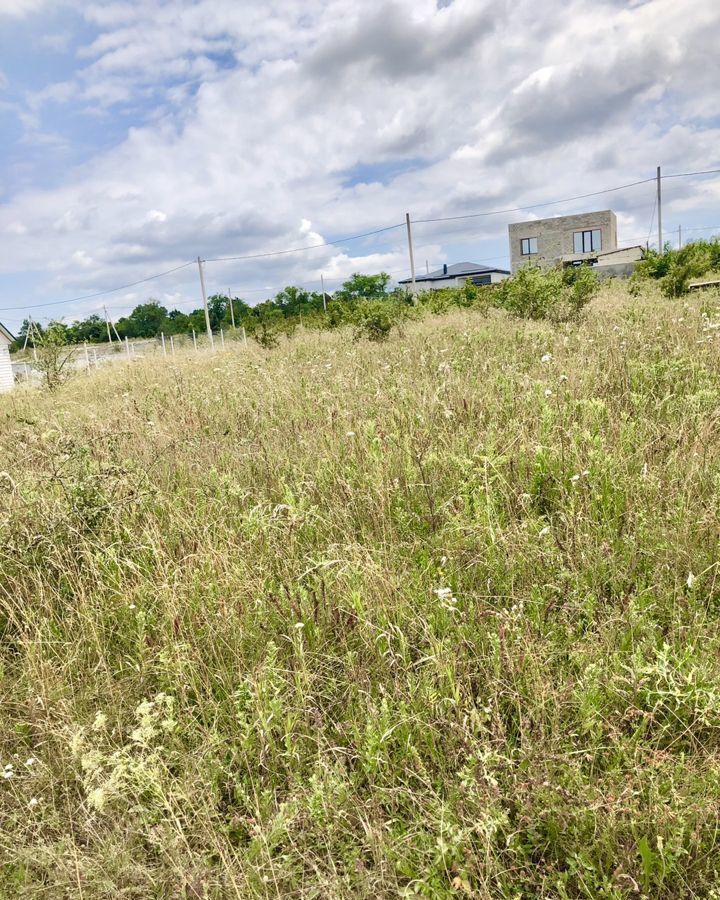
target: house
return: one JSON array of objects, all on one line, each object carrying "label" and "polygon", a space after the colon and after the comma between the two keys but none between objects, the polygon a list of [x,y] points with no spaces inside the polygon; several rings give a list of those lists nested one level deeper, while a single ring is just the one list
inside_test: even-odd
[{"label": "house", "polygon": [[[415,276],[415,292],[421,292],[451,287],[461,287],[469,280],[476,285],[488,285],[498,283],[510,275],[510,271],[502,269],[469,262],[463,262],[450,265],[444,264],[441,268],[429,273]],[[397,282],[411,290],[412,279],[408,278]]]},{"label": "house", "polygon": [[514,273],[524,265],[531,264],[543,266],[568,265],[586,263],[593,264],[600,255],[617,250],[617,222],[615,214],[610,209],[596,212],[571,215],[511,224],[509,230],[511,269]]},{"label": "house", "polygon": [[15,339],[11,332],[0,323],[0,392],[7,392],[13,389],[14,383],[14,379],[10,357],[9,348]]},{"label": "house", "polygon": [[637,263],[643,258],[643,247],[638,245],[598,254],[596,261],[589,263],[599,277],[629,277],[633,272]]}]

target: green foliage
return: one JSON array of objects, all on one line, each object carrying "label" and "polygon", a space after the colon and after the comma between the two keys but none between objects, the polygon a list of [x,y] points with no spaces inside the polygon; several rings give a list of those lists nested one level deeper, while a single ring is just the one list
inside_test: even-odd
[{"label": "green foliage", "polygon": [[[420,296],[423,309],[442,300],[443,312],[408,323],[400,340],[348,342],[346,333],[300,333],[268,354],[252,342],[240,352],[149,357],[73,380],[55,393],[20,391],[6,401],[0,438],[0,691],[0,829],[7,837],[0,873],[1,897],[353,898],[454,897],[591,900],[717,900],[720,881],[720,525],[720,353],[720,298],[711,291],[683,307],[654,293],[631,300],[623,284],[605,284],[579,329],[475,310],[498,289]],[[270,302],[252,315],[270,328],[294,322]]]},{"label": "green foliage", "polygon": [[400,325],[408,316],[407,307],[397,302],[390,302],[386,300],[365,300],[357,303],[354,309],[351,321],[353,322],[356,338],[364,337],[373,342],[381,342],[387,339],[394,328]]},{"label": "green foliage", "polygon": [[56,390],[69,376],[71,371],[72,351],[68,346],[66,331],[65,327],[60,323],[52,323],[41,333],[36,331],[35,342],[37,351],[34,366],[41,373],[45,386],[52,391]]},{"label": "green foliage", "polygon": [[587,266],[544,269],[532,266],[524,266],[515,274],[501,283],[494,291],[492,296],[497,305],[516,316],[537,320],[547,319],[555,323],[576,320],[599,289],[597,275]]},{"label": "green foliage", "polygon": [[714,238],[709,240],[700,240],[688,243],[680,249],[673,249],[667,244],[662,255],[653,249],[645,251],[643,260],[638,264],[632,277],[633,283],[638,284],[650,279],[659,281],[663,295],[673,298],[687,294],[689,282],[713,274],[720,275],[720,239]]}]

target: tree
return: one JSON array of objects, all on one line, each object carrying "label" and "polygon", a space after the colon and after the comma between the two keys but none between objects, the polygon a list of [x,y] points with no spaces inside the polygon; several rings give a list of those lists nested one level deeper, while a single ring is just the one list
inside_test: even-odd
[{"label": "tree", "polygon": [[66,326],[59,322],[52,322],[38,339],[37,350],[37,356],[34,365],[42,374],[45,384],[50,391],[54,390],[62,384],[70,374],[70,364],[73,354],[72,348],[68,347]]},{"label": "tree", "polygon": [[382,272],[376,275],[363,275],[357,272],[350,277],[334,295],[334,300],[354,304],[362,300],[369,300],[384,299],[388,296],[387,287],[391,277],[386,273]]}]

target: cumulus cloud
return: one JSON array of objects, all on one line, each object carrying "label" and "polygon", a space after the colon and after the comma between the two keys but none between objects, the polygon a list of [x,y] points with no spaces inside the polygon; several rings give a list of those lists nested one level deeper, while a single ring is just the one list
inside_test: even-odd
[{"label": "cumulus cloud", "polygon": [[[590,8],[577,2],[519,0],[511,5],[467,0],[371,0],[359,6],[354,0],[127,0],[112,2],[67,3],[67,22],[54,21],[45,41],[73,32],[77,55],[72,72],[26,92],[19,114],[39,146],[44,134],[89,148],[82,161],[48,180],[41,167],[11,190],[0,210],[0,230],[6,237],[3,271],[50,272],[38,295],[91,292],[196,258],[242,256],[304,246],[403,222],[406,210],[416,218],[433,218],[522,206],[648,177],[658,162],[677,171],[719,166],[720,100],[716,89],[720,68],[712,37],[720,28],[720,7],[711,0],[698,0],[690,8],[670,0],[652,0],[636,5],[600,0]],[[219,287],[246,287],[249,296],[290,281],[305,282],[383,266],[403,276],[407,249],[402,228],[360,241],[284,256],[208,264],[208,279]],[[520,213],[416,226],[417,258],[432,263],[506,253],[505,226]],[[600,199],[599,206],[614,206],[628,238],[647,232],[652,206],[652,186]],[[666,219],[702,217],[715,188],[678,182],[668,186]],[[191,270],[184,270],[157,284],[157,293],[197,303]],[[102,123],[121,121],[129,125],[108,142]],[[7,3],[29,15],[41,2]],[[547,210],[547,214],[575,211],[572,205]],[[64,118],[77,130],[63,133]]]}]

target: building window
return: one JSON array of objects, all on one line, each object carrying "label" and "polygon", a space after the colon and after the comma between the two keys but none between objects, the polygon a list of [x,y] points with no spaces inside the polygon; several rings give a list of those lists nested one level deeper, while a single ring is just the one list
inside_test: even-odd
[{"label": "building window", "polygon": [[525,256],[537,254],[538,252],[538,239],[535,237],[529,238],[521,239],[521,255]]},{"label": "building window", "polygon": [[587,253],[600,251],[602,248],[602,241],[601,230],[597,229],[593,230],[589,230],[574,232],[574,253]]}]

